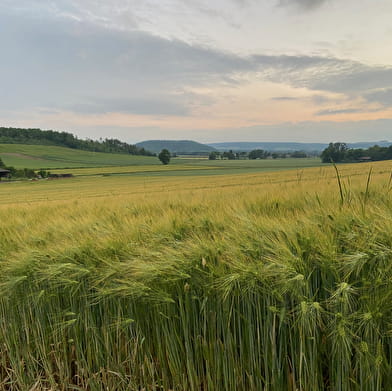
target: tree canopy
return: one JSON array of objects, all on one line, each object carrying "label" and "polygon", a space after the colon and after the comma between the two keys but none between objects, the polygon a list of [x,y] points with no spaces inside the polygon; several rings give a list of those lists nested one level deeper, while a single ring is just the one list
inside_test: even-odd
[{"label": "tree canopy", "polygon": [[269,153],[268,152],[263,150],[264,149],[255,149],[251,151],[248,156],[250,160],[251,159],[266,159],[269,155]]},{"label": "tree canopy", "polygon": [[70,133],[50,130],[32,129],[10,128],[0,127],[0,143],[13,144],[28,144],[49,145],[53,145],[89,151],[113,153],[125,153],[133,155],[140,155],[153,156],[154,154],[142,148],[121,141],[117,139],[110,139],[106,138],[98,141],[89,139],[85,140],[78,139],[77,137]]},{"label": "tree canopy", "polygon": [[163,163],[161,164],[167,165],[170,161],[171,155],[168,149],[162,149],[158,156],[159,160]]},{"label": "tree canopy", "polygon": [[321,153],[321,156],[322,162],[327,163],[334,162],[336,163],[341,162],[345,160],[346,153],[348,149],[347,145],[345,143],[337,142],[335,143],[330,143],[328,147]]},{"label": "tree canopy", "polygon": [[367,149],[357,148],[358,149],[351,148],[353,149],[348,148],[345,143],[330,143],[328,147],[322,152],[321,156],[322,162],[326,163],[331,162],[339,163],[340,162],[356,162],[364,160],[380,161],[381,160],[388,160],[392,159],[392,145],[388,147],[382,147],[375,145]]}]

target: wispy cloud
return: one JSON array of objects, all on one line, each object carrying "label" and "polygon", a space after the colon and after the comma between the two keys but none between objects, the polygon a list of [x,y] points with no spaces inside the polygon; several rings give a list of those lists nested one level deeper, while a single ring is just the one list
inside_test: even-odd
[{"label": "wispy cloud", "polygon": [[[392,87],[387,88],[382,88],[365,94],[365,98],[370,102],[376,102],[388,107],[392,107]],[[389,83],[389,86],[392,84],[392,83]]]},{"label": "wispy cloud", "polygon": [[[339,93],[359,97],[386,105],[392,105],[392,68],[367,65],[352,61],[320,56],[256,55],[245,57],[210,48],[188,44],[179,40],[170,40],[137,30],[126,32],[116,31],[88,23],[61,17],[38,19],[25,14],[0,16],[0,43],[3,53],[0,69],[3,88],[0,92],[1,106],[33,106],[91,112],[122,111],[144,114],[186,115],[198,101],[202,101],[205,97],[188,99],[188,88],[234,83],[247,82],[246,76],[312,90]],[[278,101],[297,100],[294,96],[279,96],[271,99]]]},{"label": "wispy cloud", "polygon": [[355,108],[349,108],[347,109],[331,109],[321,110],[315,113],[315,115],[319,116],[332,115],[347,114],[363,112],[363,109]]},{"label": "wispy cloud", "polygon": [[169,40],[139,31],[125,32],[115,31],[87,23],[82,23],[66,18],[47,19],[43,22],[25,15],[9,16],[0,16],[0,45],[4,54],[0,63],[0,75],[2,87],[0,91],[0,102],[3,107],[15,108],[32,107],[45,107],[90,112],[113,111],[163,115],[185,115],[193,106],[201,104],[206,98],[187,91],[187,87],[236,82],[231,76],[237,72],[248,72],[256,66],[249,60],[223,52],[192,45],[176,40]]},{"label": "wispy cloud", "polygon": [[279,5],[282,6],[297,6],[303,9],[311,10],[321,6],[322,5],[328,2],[328,0],[279,0]]},{"label": "wispy cloud", "polygon": [[362,97],[366,99],[388,105],[392,103],[391,95],[392,87],[392,67],[386,66],[372,66],[349,60],[339,59],[330,57],[310,56],[289,56],[285,55],[277,56],[265,56],[257,55],[252,58],[260,66],[261,72],[261,76],[274,82],[283,83],[296,87],[304,87],[311,90],[321,91],[345,94],[355,97]]},{"label": "wispy cloud", "polygon": [[271,100],[276,101],[294,101],[299,99],[298,97],[286,96],[280,96],[276,97],[272,97]]}]

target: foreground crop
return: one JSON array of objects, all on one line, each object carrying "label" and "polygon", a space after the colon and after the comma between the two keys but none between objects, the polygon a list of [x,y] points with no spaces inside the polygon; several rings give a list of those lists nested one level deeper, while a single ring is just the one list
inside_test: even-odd
[{"label": "foreground crop", "polygon": [[110,390],[225,390],[229,391],[340,390],[392,390],[392,222],[392,199],[389,187],[389,166],[384,163],[374,166],[372,177],[348,171],[341,178],[340,192],[332,169],[322,173],[315,169],[299,173],[258,175],[216,180],[213,187],[209,179],[198,179],[187,189],[178,188],[157,194],[139,194],[25,205],[14,208],[3,206],[1,210],[0,343],[0,387],[5,390],[51,389]]}]

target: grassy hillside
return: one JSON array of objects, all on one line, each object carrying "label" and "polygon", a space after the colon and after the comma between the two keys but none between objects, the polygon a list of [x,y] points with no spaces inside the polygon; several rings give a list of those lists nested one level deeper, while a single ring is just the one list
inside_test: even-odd
[{"label": "grassy hillside", "polygon": [[132,155],[84,151],[75,149],[53,146],[34,145],[12,144],[0,144],[0,157],[6,165],[18,168],[30,168],[34,169],[45,168],[84,167],[114,166],[123,165],[157,164],[157,157],[137,156]]},{"label": "grassy hillside", "polygon": [[127,176],[81,177],[68,180],[0,184],[0,260],[2,267],[0,279],[0,378],[5,389],[25,390],[32,389],[134,390],[285,391],[302,390],[379,391],[392,389],[391,341],[392,317],[392,209],[391,162],[339,166],[342,187],[340,191],[333,167],[237,175],[182,177]]},{"label": "grassy hillside", "polygon": [[150,152],[117,139],[108,139],[108,138],[97,140],[88,139],[84,140],[78,138],[74,135],[70,133],[50,130],[43,130],[36,128],[30,128],[26,129],[22,128],[12,128],[0,127],[0,144],[16,144],[39,145],[48,145],[57,146],[95,152],[118,153],[124,153],[134,155],[139,155],[152,156]]}]

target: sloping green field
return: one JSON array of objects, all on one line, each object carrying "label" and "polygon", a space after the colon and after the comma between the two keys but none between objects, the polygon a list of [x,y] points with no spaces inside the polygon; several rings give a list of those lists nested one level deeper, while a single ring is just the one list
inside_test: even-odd
[{"label": "sloping green field", "polygon": [[29,145],[17,144],[0,144],[0,157],[7,166],[13,166],[17,168],[24,168],[39,169],[44,168],[48,169],[59,168],[88,167],[136,165],[142,165],[157,164],[157,158],[144,156],[136,156],[124,154],[115,154],[96,152],[92,152],[54,146]]}]

